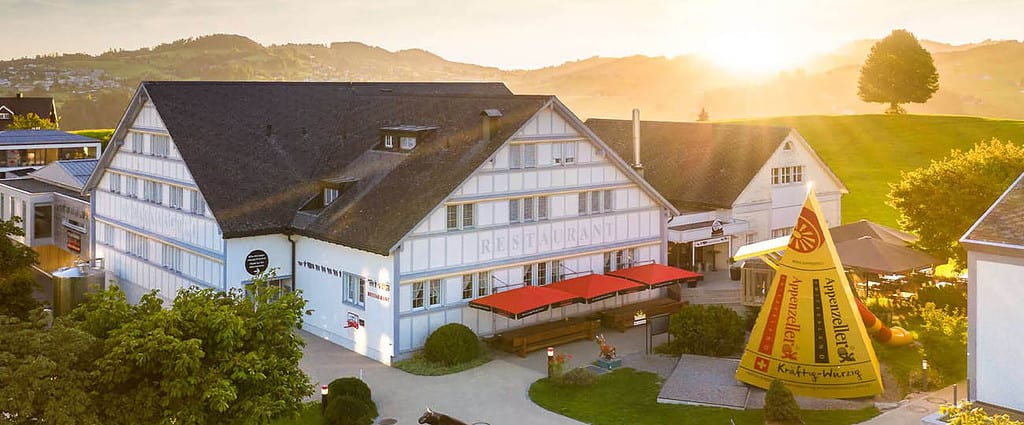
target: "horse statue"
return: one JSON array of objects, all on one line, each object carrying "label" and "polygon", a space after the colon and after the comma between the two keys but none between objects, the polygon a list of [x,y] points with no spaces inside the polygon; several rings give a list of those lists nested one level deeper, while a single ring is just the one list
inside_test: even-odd
[{"label": "horse statue", "polygon": [[470,425],[447,415],[437,412],[433,412],[428,406],[425,412],[418,420],[418,424],[441,425]]}]

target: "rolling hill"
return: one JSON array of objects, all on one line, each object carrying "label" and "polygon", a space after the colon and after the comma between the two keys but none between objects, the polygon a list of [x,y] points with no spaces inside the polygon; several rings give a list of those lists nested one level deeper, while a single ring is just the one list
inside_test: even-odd
[{"label": "rolling hill", "polygon": [[[696,56],[658,57],[636,56],[617,58],[597,57],[534,70],[506,70],[450,61],[420,49],[392,51],[356,42],[321,44],[290,44],[263,46],[243,36],[220,34],[187,39],[136,50],[112,50],[99,55],[68,54],[0,61],[0,95],[17,91],[56,97],[64,129],[114,127],[132,90],[140,80],[481,81],[503,81],[517,93],[556,94],[581,117],[627,117],[634,106],[643,109],[645,119],[694,120],[703,106],[715,120],[789,115],[878,113],[884,106],[861,102],[856,95],[856,83],[860,65],[874,40],[856,41],[812,60],[806,67],[758,79],[729,72]],[[911,113],[972,115],[1024,119],[1024,42],[996,41],[958,46],[923,40],[923,45],[932,51],[940,76],[940,90],[927,104],[908,106]]]}]

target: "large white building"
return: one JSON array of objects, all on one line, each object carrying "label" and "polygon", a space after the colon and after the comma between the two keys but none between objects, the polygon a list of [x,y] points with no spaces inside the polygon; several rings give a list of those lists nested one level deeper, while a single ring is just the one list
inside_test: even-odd
[{"label": "large white building", "polygon": [[624,158],[634,158],[634,135],[639,137],[640,161],[645,179],[681,212],[670,221],[667,235],[669,265],[700,271],[726,269],[729,259],[740,246],[790,234],[803,203],[811,182],[829,226],[841,225],[841,196],[849,191],[794,128],[733,124],[639,121],[639,134],[634,134],[634,123],[628,120],[588,119],[585,124]]},{"label": "large white building", "polygon": [[[421,347],[428,333],[446,323],[461,322],[481,334],[603,307],[603,303],[570,306],[516,321],[467,307],[469,301],[509,287],[549,283],[575,273],[602,272],[645,261],[665,262],[667,221],[678,212],[553,96],[515,96],[502,84],[142,82],[85,189],[91,191],[96,253],[133,300],[153,288],[169,299],[179,289],[192,284],[224,290],[240,287],[252,278],[252,272],[266,266],[276,270],[280,286],[302,290],[313,312],[304,329],[386,364]],[[634,301],[654,295],[658,291],[643,291],[610,302]]]},{"label": "large white building", "polygon": [[1024,380],[1024,371],[1019,366],[1024,347],[1024,342],[1018,336],[1020,332],[1019,324],[1024,321],[1024,250],[1024,176],[1022,174],[966,233],[960,241],[968,255],[968,368],[969,392],[973,400],[1024,413],[1024,393],[1019,386]]}]

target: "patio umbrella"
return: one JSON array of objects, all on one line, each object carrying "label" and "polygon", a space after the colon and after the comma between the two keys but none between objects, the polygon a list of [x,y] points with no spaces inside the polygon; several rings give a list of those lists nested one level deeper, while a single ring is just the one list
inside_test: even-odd
[{"label": "patio umbrella", "polygon": [[547,287],[564,291],[579,296],[588,304],[606,299],[618,295],[645,290],[647,286],[633,281],[608,275],[595,274],[591,274],[553,283]]},{"label": "patio umbrella", "polygon": [[830,228],[830,232],[834,243],[838,243],[861,238],[867,236],[887,243],[905,246],[917,241],[918,237],[912,234],[866,220],[861,220],[856,222]]},{"label": "patio umbrella", "polygon": [[584,301],[581,297],[567,292],[545,286],[525,286],[500,292],[473,300],[469,303],[470,307],[491,312],[510,318],[518,320],[550,309]]},{"label": "patio umbrella", "polygon": [[900,273],[932,266],[941,262],[926,254],[902,245],[887,243],[871,237],[864,237],[857,239],[849,240],[837,243],[836,248],[841,261],[845,267],[857,268],[869,272],[881,274]]},{"label": "patio umbrella", "polygon": [[696,282],[703,279],[703,275],[694,272],[656,263],[642,265],[618,270],[606,274],[623,278],[637,282],[646,285],[651,289],[663,287],[678,283]]}]

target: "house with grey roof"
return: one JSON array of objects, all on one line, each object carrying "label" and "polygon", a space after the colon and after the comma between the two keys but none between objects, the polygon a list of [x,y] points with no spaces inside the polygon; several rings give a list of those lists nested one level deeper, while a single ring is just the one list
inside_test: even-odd
[{"label": "house with grey roof", "polygon": [[638,301],[659,295],[657,290],[631,293],[590,304],[574,304],[516,320],[468,307],[471,300],[518,286],[546,284],[578,273],[603,273],[643,262],[664,263],[666,222],[679,213],[554,96],[514,95],[501,83],[142,82],[85,189],[91,195],[95,254],[132,300],[153,289],[170,299],[178,289],[193,285],[224,290],[242,287],[262,271],[276,271],[272,283],[286,290],[301,290],[313,312],[302,327],[314,334],[387,364],[421,348],[430,332],[447,323],[461,323],[485,336],[510,328],[582,314],[613,304]]},{"label": "house with grey roof", "polygon": [[671,219],[668,230],[668,264],[697,271],[725,270],[729,259],[740,246],[790,234],[811,183],[827,221],[832,227],[841,223],[841,196],[849,191],[794,128],[759,125],[681,122],[641,121],[636,111],[633,120],[588,119],[585,124],[621,157],[630,159],[646,180],[680,212]]},{"label": "house with grey roof", "polygon": [[969,394],[974,401],[1024,413],[1024,394],[1018,386],[1024,381],[1024,371],[1019,366],[1021,355],[1024,350],[1024,342],[1019,338],[1020,326],[1024,319],[1024,257],[1024,175],[1023,173],[973,225],[959,241],[967,251],[968,269],[968,345],[967,350]]},{"label": "house with grey roof", "polygon": [[12,97],[0,97],[0,130],[4,130],[13,120],[14,116],[19,115],[25,115],[32,113],[57,125],[57,116],[54,102],[52,97],[25,97],[22,93],[18,93]]},{"label": "house with grey roof", "polygon": [[95,159],[55,161],[21,178],[0,180],[0,219],[7,220],[17,217],[21,219],[20,224],[25,232],[24,236],[11,238],[32,248],[38,253],[38,263],[35,267],[41,272],[47,275],[60,268],[75,265],[76,260],[91,258],[90,206],[88,197],[80,192],[99,160]]},{"label": "house with grey roof", "polygon": [[26,173],[58,160],[95,159],[101,156],[102,142],[96,139],[58,130],[38,129],[0,131],[0,178],[6,178],[25,175]]}]

